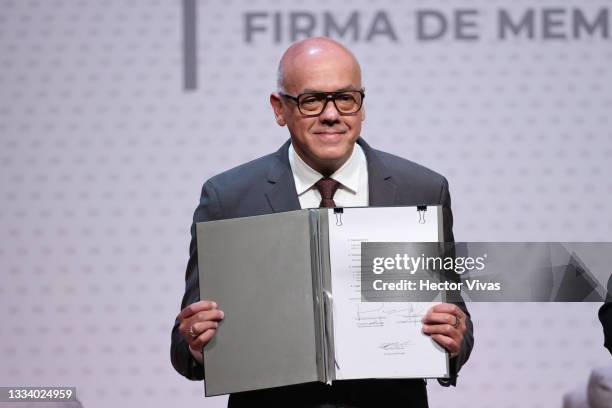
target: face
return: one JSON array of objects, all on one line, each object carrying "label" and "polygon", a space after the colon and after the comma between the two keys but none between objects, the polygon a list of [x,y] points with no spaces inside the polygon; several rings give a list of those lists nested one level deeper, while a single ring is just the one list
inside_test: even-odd
[{"label": "face", "polygon": [[[314,169],[325,175],[330,175],[341,166],[350,156],[361,131],[361,123],[365,118],[364,108],[354,115],[341,115],[330,100],[323,111],[318,117],[306,117],[299,112],[296,102],[274,93],[270,99],[279,125],[288,127],[294,148],[303,160]],[[300,53],[285,64],[285,93],[295,96],[305,92],[331,92],[341,90],[361,90],[360,70],[350,55],[340,49],[328,52],[320,51]]]}]

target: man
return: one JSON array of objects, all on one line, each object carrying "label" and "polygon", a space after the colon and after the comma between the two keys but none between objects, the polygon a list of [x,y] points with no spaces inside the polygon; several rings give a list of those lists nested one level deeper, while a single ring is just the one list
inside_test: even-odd
[{"label": "man", "polygon": [[[270,100],[278,125],[288,127],[291,140],[274,153],[215,176],[204,184],[200,204],[195,212],[189,261],[186,274],[186,292],[172,334],[171,358],[177,371],[191,380],[204,378],[202,348],[215,334],[223,314],[214,301],[199,299],[195,222],[247,216],[313,207],[331,206],[444,205],[445,239],[452,240],[452,216],[447,182],[445,178],[419,165],[373,149],[360,137],[361,123],[365,118],[360,66],[351,51],[329,38],[310,38],[292,45],[281,58],[278,71],[278,92],[272,93]],[[230,395],[229,406],[303,406],[307,407],[340,406],[390,406],[399,403],[406,407],[427,407],[425,384],[424,380],[363,380],[335,382],[332,386],[315,383]],[[455,384],[457,371],[469,356],[473,342],[471,321],[463,304],[440,304],[430,309],[424,319],[423,331],[450,352],[452,378],[443,385]]]}]

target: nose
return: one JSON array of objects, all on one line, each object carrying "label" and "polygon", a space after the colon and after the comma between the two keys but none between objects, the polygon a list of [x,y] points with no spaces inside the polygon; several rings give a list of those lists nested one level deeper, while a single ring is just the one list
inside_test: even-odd
[{"label": "nose", "polygon": [[328,99],[324,109],[319,116],[319,120],[323,123],[328,124],[334,124],[338,122],[340,115],[334,104],[333,100]]}]

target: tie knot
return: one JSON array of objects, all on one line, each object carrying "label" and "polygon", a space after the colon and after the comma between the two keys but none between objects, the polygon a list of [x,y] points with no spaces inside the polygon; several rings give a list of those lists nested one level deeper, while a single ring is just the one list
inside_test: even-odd
[{"label": "tie knot", "polygon": [[333,197],[338,188],[340,184],[339,182],[333,179],[329,178],[321,178],[315,185],[320,193],[322,198],[321,202],[320,207],[335,207],[335,204],[333,200]]}]

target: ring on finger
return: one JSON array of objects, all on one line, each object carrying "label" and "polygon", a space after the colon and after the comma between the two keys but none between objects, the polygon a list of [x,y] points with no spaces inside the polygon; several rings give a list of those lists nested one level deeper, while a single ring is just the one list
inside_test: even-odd
[{"label": "ring on finger", "polygon": [[199,335],[195,333],[193,329],[193,325],[189,327],[188,334],[193,338],[195,338]]}]

